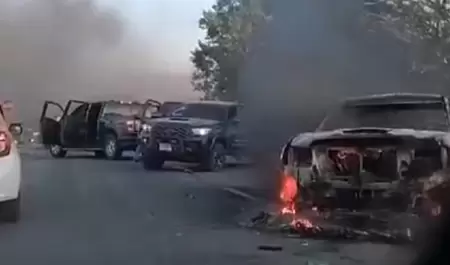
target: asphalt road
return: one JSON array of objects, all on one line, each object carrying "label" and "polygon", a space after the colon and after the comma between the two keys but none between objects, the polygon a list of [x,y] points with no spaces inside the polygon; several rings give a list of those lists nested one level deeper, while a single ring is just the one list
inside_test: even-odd
[{"label": "asphalt road", "polygon": [[[246,169],[240,168],[228,169],[220,173],[199,173],[191,174],[172,169],[159,172],[147,172],[131,161],[107,161],[79,156],[56,160],[39,151],[23,153],[23,215],[20,224],[0,224],[0,263],[5,265],[26,264],[66,264],[88,265],[95,264],[159,264],[215,264],[361,264],[390,264],[383,261],[391,261],[395,264],[401,264],[406,254],[400,249],[385,245],[365,244],[344,244],[283,238],[278,235],[261,234],[241,228],[237,224],[265,203],[260,197],[257,187],[246,178]],[[258,251],[259,245],[281,246],[284,250],[277,252]],[[246,192],[238,196],[240,188]]]}]

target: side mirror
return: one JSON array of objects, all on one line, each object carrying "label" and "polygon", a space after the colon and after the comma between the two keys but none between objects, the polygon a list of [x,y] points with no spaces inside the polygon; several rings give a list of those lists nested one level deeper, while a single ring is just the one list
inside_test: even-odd
[{"label": "side mirror", "polygon": [[14,136],[18,136],[22,135],[23,131],[23,128],[21,124],[19,123],[12,123],[14,124],[10,124],[9,129],[10,133]]}]

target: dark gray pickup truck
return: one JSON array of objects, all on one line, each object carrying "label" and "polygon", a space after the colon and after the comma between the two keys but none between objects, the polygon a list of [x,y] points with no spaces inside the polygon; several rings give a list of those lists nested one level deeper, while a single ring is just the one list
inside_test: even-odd
[{"label": "dark gray pickup truck", "polygon": [[142,162],[145,169],[160,169],[163,165],[165,161],[177,161],[184,162],[199,163],[203,170],[210,171],[218,170],[225,166],[226,156],[235,156],[244,146],[245,142],[239,129],[238,113],[240,108],[239,104],[234,102],[216,101],[200,101],[196,102],[185,103],[165,117],[147,120],[143,123],[141,141],[142,139]]},{"label": "dark gray pickup truck", "polygon": [[[147,118],[151,118],[153,113],[158,112],[161,105],[158,101],[148,99],[145,103],[137,102],[109,101],[89,102],[70,100],[64,108],[56,102],[48,101],[44,104],[40,119],[41,141],[48,148],[51,155],[56,158],[65,157],[67,151],[74,150],[93,151],[97,157],[105,157],[108,159],[117,159],[121,157],[123,151],[128,151],[135,150],[138,140],[138,133],[141,126],[141,120]],[[60,114],[55,117],[48,117],[47,113],[50,106],[56,107]]]}]

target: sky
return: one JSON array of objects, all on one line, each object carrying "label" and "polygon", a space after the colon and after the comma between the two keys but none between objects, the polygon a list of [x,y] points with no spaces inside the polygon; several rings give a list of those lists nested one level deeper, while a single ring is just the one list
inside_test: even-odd
[{"label": "sky", "polygon": [[144,43],[148,44],[149,48],[153,54],[164,55],[164,59],[159,58],[164,68],[176,72],[191,72],[192,66],[189,60],[190,52],[196,45],[198,40],[205,35],[198,27],[198,21],[202,15],[202,11],[211,7],[216,0],[96,0],[101,7],[111,8],[117,11],[123,18],[127,26],[130,30],[130,34],[134,34]]}]

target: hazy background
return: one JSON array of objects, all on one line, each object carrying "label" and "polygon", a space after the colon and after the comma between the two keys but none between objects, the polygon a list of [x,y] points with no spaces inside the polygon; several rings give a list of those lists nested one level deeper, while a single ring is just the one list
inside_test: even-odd
[{"label": "hazy background", "polygon": [[43,101],[47,99],[62,101],[72,98],[89,99],[104,99],[113,98],[126,100],[152,98],[162,100],[169,99],[189,99],[199,97],[192,92],[190,84],[191,65],[189,61],[190,52],[203,34],[198,28],[198,21],[204,8],[208,8],[215,1],[211,0],[186,1],[174,0],[80,0],[1,0],[0,5],[0,90],[2,99],[13,99],[21,117],[25,122],[36,121]]}]

